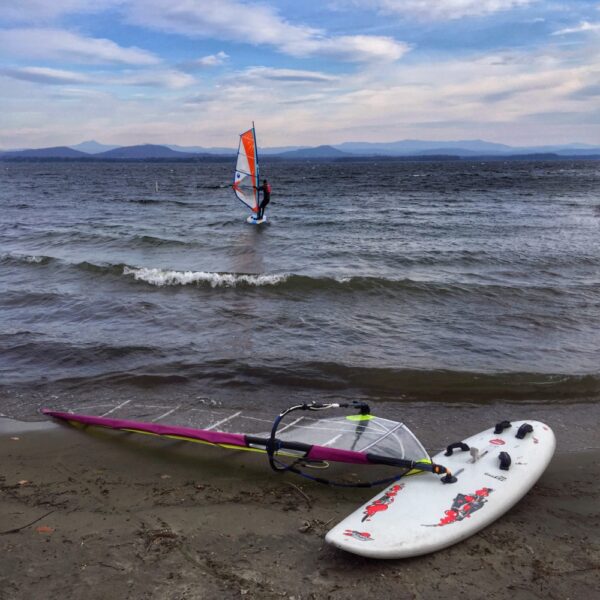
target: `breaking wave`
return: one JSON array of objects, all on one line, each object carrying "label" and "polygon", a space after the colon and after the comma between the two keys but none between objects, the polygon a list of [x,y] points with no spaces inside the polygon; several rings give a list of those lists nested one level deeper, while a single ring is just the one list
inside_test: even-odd
[{"label": "breaking wave", "polygon": [[202,286],[217,289],[242,287],[271,288],[277,292],[301,294],[312,293],[354,293],[423,295],[441,300],[450,297],[482,297],[493,299],[512,297],[545,301],[571,295],[593,299],[600,288],[600,282],[588,281],[565,288],[548,283],[540,285],[531,284],[527,285],[460,281],[422,280],[403,277],[383,277],[355,274],[310,275],[290,272],[276,273],[244,273],[182,270],[135,266],[120,263],[72,262],[65,259],[42,255],[29,255],[3,252],[0,256],[0,264],[11,264],[35,267],[47,267],[63,270],[75,269],[99,275],[122,277],[155,287]]},{"label": "breaking wave", "polygon": [[133,268],[125,266],[123,270],[123,275],[132,276],[135,280],[144,282],[159,287],[205,283],[214,288],[219,287],[235,287],[239,285],[258,286],[275,285],[288,279],[288,274],[242,274],[196,271],[187,271],[165,270],[157,268]]},{"label": "breaking wave", "polygon": [[16,264],[20,263],[41,264],[46,264],[53,260],[49,257],[41,255],[30,255],[11,253],[0,253],[0,263],[10,264],[11,263]]}]

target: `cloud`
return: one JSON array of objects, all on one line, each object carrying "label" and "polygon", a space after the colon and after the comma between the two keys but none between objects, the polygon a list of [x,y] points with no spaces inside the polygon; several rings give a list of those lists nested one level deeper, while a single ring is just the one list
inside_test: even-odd
[{"label": "cloud", "polygon": [[390,37],[382,36],[353,35],[355,36],[339,36],[320,41],[319,46],[315,53],[333,57],[343,60],[353,60],[357,62],[376,61],[388,61],[392,62],[401,58],[404,54],[410,50],[410,46],[402,42],[399,42]]},{"label": "cloud", "polygon": [[600,32],[600,23],[591,23],[587,21],[582,21],[579,25],[575,27],[562,29],[552,33],[552,35],[563,35],[576,33],[587,32]]},{"label": "cloud", "polygon": [[228,54],[222,51],[215,54],[209,55],[193,60],[183,62],[178,65],[179,68],[185,71],[191,72],[199,70],[210,69],[226,64],[230,58]]},{"label": "cloud", "polygon": [[135,86],[172,89],[176,90],[185,88],[195,83],[195,78],[189,74],[173,69],[158,70],[152,69],[153,70],[131,72],[125,73],[117,77],[107,78],[106,83],[114,85],[125,86]]},{"label": "cloud", "polygon": [[85,83],[91,81],[88,76],[78,73],[70,71],[41,67],[25,67],[23,68],[10,68],[0,69],[0,74],[12,78],[36,83],[56,85],[60,85],[78,83]]},{"label": "cloud", "polygon": [[578,99],[587,99],[591,97],[600,97],[600,82],[595,84],[587,85],[576,91],[572,95],[573,98]]},{"label": "cloud", "polygon": [[[349,62],[381,61],[392,62],[398,60],[410,49],[408,45],[389,36],[363,35],[329,35],[325,30],[291,22],[280,15],[276,8],[262,3],[236,0],[171,0],[168,4],[161,0],[76,0],[23,0],[1,15],[7,21],[46,22],[64,15],[117,8],[129,24],[141,27],[194,38],[206,38],[269,46],[282,53],[297,57],[326,57]],[[90,62],[104,60],[134,64],[148,64],[156,57],[138,48],[122,48],[108,40],[86,38],[60,30],[46,29],[51,39],[46,41],[40,36],[29,45],[26,39],[19,40],[20,33],[30,38],[45,31],[32,29],[5,33],[9,46],[19,48],[23,55],[30,57],[46,48],[54,55],[70,53]],[[223,52],[196,60],[196,67],[216,66],[223,63]]]},{"label": "cloud", "polygon": [[361,6],[370,6],[384,13],[392,13],[417,18],[423,20],[451,20],[466,17],[477,17],[525,6],[538,1],[536,0],[341,0],[342,5],[350,3]]},{"label": "cloud", "polygon": [[1,18],[6,21],[11,22],[47,23],[49,21],[60,17],[66,14],[75,13],[100,12],[112,7],[122,4],[124,0],[19,0],[14,2],[5,2],[2,7]]},{"label": "cloud", "polygon": [[253,3],[243,3],[236,0],[204,0],[200,3],[187,0],[172,0],[168,4],[161,0],[131,0],[125,9],[126,18],[132,24],[165,32],[196,38],[210,38],[250,44],[271,46],[283,53],[297,57],[326,56],[350,62],[357,62],[373,60],[384,61],[396,61],[410,49],[407,45],[390,37],[361,35],[353,36],[328,36],[323,30],[302,25],[295,25],[280,16],[276,10],[263,4]]},{"label": "cloud", "polygon": [[190,75],[176,70],[157,70],[125,72],[116,76],[111,74],[99,73],[82,74],[77,72],[43,67],[24,67],[20,68],[8,68],[0,69],[0,75],[34,83],[56,85],[85,84],[103,87],[128,86],[162,88],[175,90],[187,87],[195,83],[195,79]]},{"label": "cloud", "polygon": [[221,51],[216,54],[210,55],[205,56],[201,58],[191,62],[190,64],[195,65],[201,67],[215,67],[223,64],[229,59],[229,55],[222,51]]},{"label": "cloud", "polygon": [[75,33],[61,29],[31,28],[27,29],[16,29],[0,30],[0,49],[3,53],[21,58],[35,58],[61,60],[68,62],[99,63],[118,63],[132,65],[151,65],[160,63],[160,59],[149,52],[133,47],[125,48],[108,39],[84,37]]},{"label": "cloud", "polygon": [[[591,143],[599,139],[598,82],[599,49],[595,38],[586,35],[580,44],[559,44],[555,36],[547,46],[516,46],[489,54],[462,47],[441,56],[415,52],[413,60],[394,63],[409,48],[392,37],[363,35],[341,28],[345,17],[338,18],[336,33],[289,20],[273,6],[290,6],[273,0],[219,0],[173,0],[162,5],[156,0],[124,0],[119,10],[106,15],[103,26],[116,17],[119,23],[144,27],[135,31],[158,45],[165,40],[154,31],[168,33],[169,55],[177,65],[201,37],[210,38],[212,50],[196,51],[196,69],[207,68],[202,79],[184,71],[186,65],[168,68],[166,59],[158,65],[112,60],[109,53],[101,59],[106,63],[84,71],[69,64],[67,46],[54,46],[64,62],[54,65],[63,70],[29,66],[51,56],[39,39],[32,38],[36,62],[3,64],[1,88],[0,141],[4,146],[37,146],[70,143],[93,138],[124,144],[149,142],[230,146],[253,118],[257,123],[260,145],[316,145],[350,140],[381,141],[428,136],[433,139],[460,139],[479,137],[516,144],[549,143],[572,138]],[[457,2],[361,0],[361,7],[376,7],[385,28],[389,27],[391,7],[405,6],[407,12],[394,14],[426,19],[463,18],[520,6],[515,2]],[[360,67],[344,68],[343,74],[332,74],[329,62],[313,60],[298,68],[299,61],[273,56],[273,50],[294,57],[326,57],[357,62]],[[99,50],[82,51],[76,61],[96,64]],[[88,31],[98,31],[88,17],[76,21]],[[237,61],[238,53],[248,49],[248,43],[262,47]],[[584,17],[593,25],[597,18],[570,15],[574,26]],[[87,41],[94,40],[74,31],[74,36]],[[352,24],[365,12],[354,12]],[[115,47],[114,52],[140,49]],[[350,0],[334,0],[349,6]],[[66,1],[56,0],[64,9]]]},{"label": "cloud", "polygon": [[255,81],[260,80],[266,80],[282,82],[305,83],[320,83],[338,81],[338,77],[329,75],[321,72],[290,69],[280,69],[261,66],[259,67],[250,67],[240,74],[236,74],[233,78],[237,81],[243,79]]}]

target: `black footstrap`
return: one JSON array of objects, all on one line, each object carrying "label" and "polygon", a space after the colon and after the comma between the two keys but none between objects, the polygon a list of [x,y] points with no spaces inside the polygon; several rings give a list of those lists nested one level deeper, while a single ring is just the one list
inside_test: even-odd
[{"label": "black footstrap", "polygon": [[495,425],[494,434],[496,435],[500,434],[506,429],[511,427],[512,426],[510,422],[510,421],[505,420],[500,422]]},{"label": "black footstrap", "polygon": [[519,428],[516,435],[516,438],[520,439],[524,439],[526,435],[533,432],[533,428],[530,424],[526,423],[523,423]]},{"label": "black footstrap", "polygon": [[500,461],[499,468],[502,470],[508,471],[510,467],[512,461],[510,455],[505,451],[499,453],[499,463]]},{"label": "black footstrap", "polygon": [[445,456],[450,456],[452,455],[454,450],[459,449],[462,451],[468,451],[471,449],[470,448],[466,443],[462,442],[457,442],[450,444],[447,448],[445,454]]}]

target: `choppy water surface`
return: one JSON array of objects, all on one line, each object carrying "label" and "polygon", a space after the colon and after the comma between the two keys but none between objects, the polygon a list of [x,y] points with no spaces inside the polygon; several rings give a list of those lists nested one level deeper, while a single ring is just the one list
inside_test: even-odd
[{"label": "choppy water surface", "polygon": [[279,406],[298,399],[357,398],[392,402],[587,401],[600,397],[600,162],[465,162],[446,163],[266,163],[263,170],[274,186],[269,226],[254,227],[244,223],[247,213],[228,188],[233,165],[180,163],[0,163],[0,388],[4,414],[31,415],[47,397],[106,397],[201,398],[243,406]]}]

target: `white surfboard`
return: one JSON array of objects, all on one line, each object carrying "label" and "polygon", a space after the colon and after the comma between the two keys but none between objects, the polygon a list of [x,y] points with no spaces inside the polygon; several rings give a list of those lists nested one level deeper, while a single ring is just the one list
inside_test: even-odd
[{"label": "white surfboard", "polygon": [[[416,556],[436,551],[456,543],[474,534],[504,514],[528,492],[548,466],[555,450],[555,437],[548,425],[535,421],[518,421],[498,434],[492,428],[463,440],[469,450],[453,449],[451,457],[442,452],[433,457],[433,462],[447,467],[458,480],[453,483],[442,483],[440,477],[429,473],[410,475],[390,486],[341,522],[326,534],[326,541],[339,548],[363,556],[377,558],[400,558]],[[508,470],[501,468],[500,453],[506,453],[510,460]],[[516,437],[519,432],[524,434],[523,438]]]},{"label": "white surfboard", "polygon": [[252,224],[258,225],[267,222],[267,218],[265,214],[261,219],[257,219],[252,215],[247,218],[246,222]]}]

